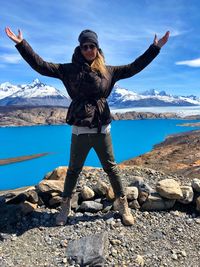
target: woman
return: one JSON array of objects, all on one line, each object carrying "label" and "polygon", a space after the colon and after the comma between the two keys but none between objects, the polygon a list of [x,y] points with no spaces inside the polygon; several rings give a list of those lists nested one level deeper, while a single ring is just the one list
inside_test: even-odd
[{"label": "woman", "polygon": [[130,64],[122,66],[109,66],[105,65],[104,57],[102,51],[99,47],[98,37],[96,33],[90,30],[85,30],[81,32],[78,39],[79,45],[75,49],[72,59],[72,63],[62,64],[57,64],[46,62],[38,55],[33,50],[27,42],[22,36],[22,32],[18,29],[18,35],[15,35],[8,26],[5,30],[8,37],[16,43],[16,47],[21,55],[33,69],[43,75],[60,79],[63,82],[72,101],[68,110],[66,121],[68,124],[73,125],[71,142],[70,159],[64,186],[63,199],[61,205],[61,210],[56,219],[57,225],[64,225],[66,222],[71,210],[71,197],[86,158],[91,148],[94,148],[101,162],[103,168],[110,180],[116,198],[115,205],[121,214],[124,225],[133,225],[134,219],[128,206],[121,181],[118,168],[114,158],[110,133],[111,114],[106,99],[109,96],[114,85],[118,80],[131,77],[146,67],[158,54],[160,49],[167,41],[169,36],[168,31],[159,41],[155,35],[153,44],[148,48],[146,52]]}]

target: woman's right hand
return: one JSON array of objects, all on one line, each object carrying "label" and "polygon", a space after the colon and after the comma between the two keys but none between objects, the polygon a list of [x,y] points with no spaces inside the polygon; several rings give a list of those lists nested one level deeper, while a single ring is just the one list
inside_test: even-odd
[{"label": "woman's right hand", "polygon": [[17,44],[21,42],[23,39],[21,30],[18,29],[18,35],[14,34],[9,27],[6,27],[5,30],[6,33],[9,38]]}]

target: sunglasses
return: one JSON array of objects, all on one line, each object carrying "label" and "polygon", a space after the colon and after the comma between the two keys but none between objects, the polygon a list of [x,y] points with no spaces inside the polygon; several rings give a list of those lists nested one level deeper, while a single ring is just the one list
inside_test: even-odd
[{"label": "sunglasses", "polygon": [[92,44],[88,45],[82,45],[81,48],[82,50],[87,51],[88,49],[93,50],[96,48],[96,45]]}]

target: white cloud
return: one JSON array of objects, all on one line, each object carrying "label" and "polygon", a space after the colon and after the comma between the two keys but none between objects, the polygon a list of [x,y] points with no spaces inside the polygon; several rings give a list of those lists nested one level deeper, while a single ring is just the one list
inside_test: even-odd
[{"label": "white cloud", "polygon": [[175,62],[177,63],[174,64],[179,65],[185,65],[191,67],[200,67],[200,58],[196,58],[198,59],[188,60]]},{"label": "white cloud", "polygon": [[16,64],[20,61],[21,61],[21,56],[16,54],[4,54],[0,56],[0,60],[5,63]]}]

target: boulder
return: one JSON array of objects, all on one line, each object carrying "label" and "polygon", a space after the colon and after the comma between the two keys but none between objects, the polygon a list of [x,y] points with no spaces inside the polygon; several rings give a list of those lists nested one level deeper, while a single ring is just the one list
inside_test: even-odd
[{"label": "boulder", "polygon": [[81,191],[81,195],[84,200],[87,200],[92,199],[95,195],[94,191],[90,188],[88,186],[84,186]]},{"label": "boulder", "polygon": [[138,198],[138,202],[140,206],[141,205],[146,202],[149,196],[149,193],[148,192],[139,190]]},{"label": "boulder", "polygon": [[140,176],[133,176],[132,175],[131,180],[130,186],[136,186],[137,188],[144,183],[144,178]]},{"label": "boulder", "polygon": [[171,209],[174,205],[176,201],[176,200],[163,199],[158,193],[153,193],[151,194],[150,194],[146,202],[142,204],[141,208],[144,210],[149,211],[155,211],[166,210]]},{"label": "boulder", "polygon": [[196,210],[200,212],[200,195],[198,198],[197,196],[196,203]]},{"label": "boulder", "polygon": [[80,193],[79,192],[75,192],[72,196],[72,200],[71,205],[72,209],[77,209],[78,205],[78,202]]},{"label": "boulder", "polygon": [[129,207],[132,209],[140,209],[140,205],[138,201],[139,200],[134,200],[130,202],[129,203]]},{"label": "boulder", "polygon": [[98,234],[92,235],[85,237],[80,238],[82,239],[70,241],[67,247],[66,255],[67,255],[68,260],[76,261],[75,262],[75,263],[80,265],[81,266],[104,266],[106,255],[108,248],[108,237],[107,233],[102,233]]},{"label": "boulder", "polygon": [[91,213],[95,212],[94,213],[99,211],[103,209],[103,204],[93,201],[83,201],[81,204],[79,209],[82,211],[89,212],[93,212]]},{"label": "boulder", "polygon": [[64,185],[64,181],[54,180],[42,180],[36,187],[38,191],[42,192],[49,193],[55,192],[62,193],[63,191]]},{"label": "boulder", "polygon": [[110,201],[114,201],[115,197],[115,195],[112,187],[110,186],[107,191],[106,194],[106,198]]},{"label": "boulder", "polygon": [[51,207],[55,207],[59,206],[62,201],[62,197],[58,195],[53,197],[49,200],[49,206]]},{"label": "boulder", "polygon": [[10,199],[9,199],[5,202],[8,204],[18,204],[27,200],[28,201],[32,203],[37,203],[38,201],[38,195],[36,191],[34,190],[28,190],[30,191],[26,191],[19,194]]},{"label": "boulder", "polygon": [[30,202],[26,201],[24,202],[19,204],[20,208],[21,208],[21,212],[25,215],[29,214],[34,211],[37,207],[37,204],[34,204]]},{"label": "boulder", "polygon": [[183,197],[177,201],[183,204],[188,204],[192,202],[193,200],[194,194],[193,190],[191,186],[181,186],[182,194],[183,192]]},{"label": "boulder", "polygon": [[67,167],[63,166],[61,166],[48,173],[46,175],[44,178],[46,180],[63,180],[61,181],[65,180],[67,171]]},{"label": "boulder", "polygon": [[138,197],[138,188],[133,186],[128,186],[130,187],[126,187],[125,190],[125,194],[127,198],[127,200],[132,201],[137,199]]},{"label": "boulder", "polygon": [[109,188],[109,186],[104,182],[100,180],[93,186],[93,191],[94,191],[96,195],[101,196],[99,197],[105,196]]},{"label": "boulder", "polygon": [[170,199],[179,199],[183,198],[183,194],[181,189],[179,183],[173,179],[165,179],[160,181],[159,181],[156,186],[156,189],[157,191],[162,197]]},{"label": "boulder", "polygon": [[192,183],[192,188],[195,190],[193,191],[200,192],[200,179],[195,178],[195,179],[192,180],[191,185]]}]

